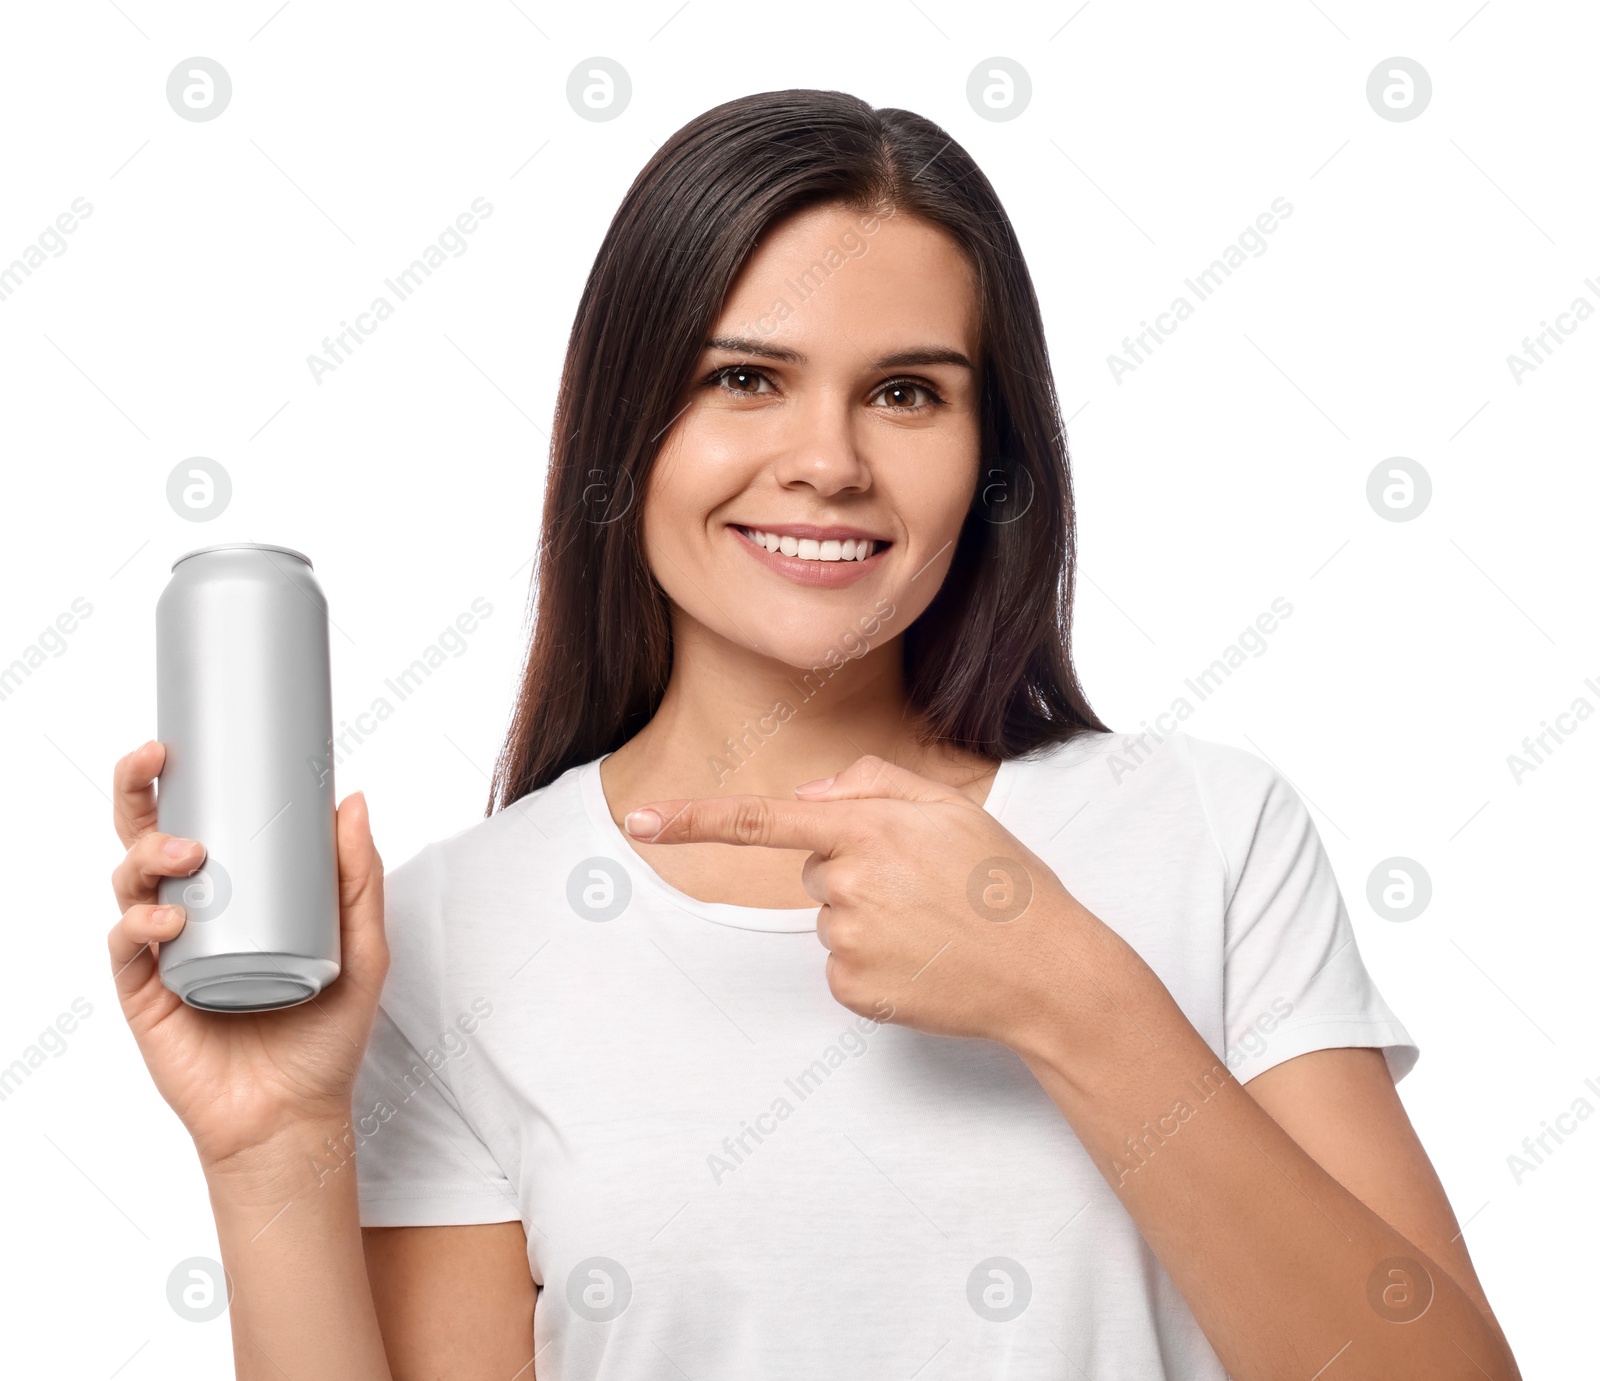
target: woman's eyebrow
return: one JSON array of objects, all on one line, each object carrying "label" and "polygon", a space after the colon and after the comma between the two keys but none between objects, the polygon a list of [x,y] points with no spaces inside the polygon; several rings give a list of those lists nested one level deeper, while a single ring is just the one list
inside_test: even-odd
[{"label": "woman's eyebrow", "polygon": [[[972,369],[976,368],[966,355],[949,347],[923,346],[896,352],[872,362],[875,368],[886,369],[938,364],[949,364]],[[807,358],[801,353],[784,348],[767,345],[753,339],[741,337],[716,337],[705,342],[705,348],[771,359],[787,363],[804,364]]]},{"label": "woman's eyebrow", "polygon": [[793,350],[763,344],[753,339],[740,337],[718,337],[707,340],[704,348],[725,351],[730,353],[762,357],[788,363],[800,364],[805,362],[805,356]]},{"label": "woman's eyebrow", "polygon": [[876,361],[875,366],[879,368],[896,368],[922,365],[949,364],[971,369],[976,368],[964,353],[950,348],[929,346],[915,348],[894,353]]}]

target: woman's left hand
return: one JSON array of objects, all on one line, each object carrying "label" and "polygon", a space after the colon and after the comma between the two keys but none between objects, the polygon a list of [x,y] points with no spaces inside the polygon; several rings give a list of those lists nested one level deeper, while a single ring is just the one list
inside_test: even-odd
[{"label": "woman's left hand", "polygon": [[981,807],[959,791],[869,754],[830,780],[799,788],[793,801],[750,795],[653,802],[627,815],[627,831],[645,843],[708,842],[812,850],[801,875],[806,890],[820,905],[817,934],[829,954],[825,973],[834,998],[853,1012],[939,1034],[983,1037],[1021,1048],[1030,1032],[1054,1013],[1072,984],[1068,959],[1073,932],[1098,923],[1068,892],[1051,870]]}]

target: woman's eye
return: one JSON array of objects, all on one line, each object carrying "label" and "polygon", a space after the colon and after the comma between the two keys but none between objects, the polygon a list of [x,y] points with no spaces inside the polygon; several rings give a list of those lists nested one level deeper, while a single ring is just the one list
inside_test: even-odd
[{"label": "woman's eye", "polygon": [[890,410],[914,410],[943,401],[932,389],[923,384],[908,380],[897,380],[883,385],[873,396],[884,401],[883,405]]},{"label": "woman's eye", "polygon": [[772,384],[770,379],[760,371],[745,366],[729,366],[715,372],[713,377],[720,387],[730,392],[752,395],[772,391]]}]

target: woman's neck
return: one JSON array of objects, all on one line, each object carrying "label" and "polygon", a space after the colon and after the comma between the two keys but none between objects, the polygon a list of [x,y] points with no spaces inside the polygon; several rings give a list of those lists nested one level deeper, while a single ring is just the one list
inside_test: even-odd
[{"label": "woman's neck", "polygon": [[674,628],[674,667],[662,701],[649,725],[607,760],[605,778],[631,799],[747,794],[789,797],[799,783],[834,774],[863,754],[875,754],[956,786],[976,785],[979,800],[995,763],[971,752],[918,742],[903,675],[903,639],[899,637],[852,658],[842,651],[807,671],[724,640],[697,623],[680,619]]}]

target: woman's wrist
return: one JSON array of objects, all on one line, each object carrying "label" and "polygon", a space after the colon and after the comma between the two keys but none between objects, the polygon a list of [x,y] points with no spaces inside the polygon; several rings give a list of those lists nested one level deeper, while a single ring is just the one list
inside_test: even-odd
[{"label": "woman's wrist", "polygon": [[[253,1207],[271,1201],[286,1202],[326,1185],[330,1175],[352,1161],[349,1118],[328,1114],[290,1121],[261,1140],[216,1157],[201,1154],[201,1164],[213,1201]],[[353,1164],[349,1164],[348,1175],[353,1178]]]},{"label": "woman's wrist", "polygon": [[1003,1040],[1035,1071],[1045,1068],[1082,1098],[1090,1098],[1106,1078],[1121,1079],[1171,1040],[1174,1024],[1192,1033],[1192,1029],[1159,977],[1121,936],[1063,891],[1060,902],[1044,907],[1036,919],[1040,927],[1026,975],[1028,998],[1021,1002]]},{"label": "woman's wrist", "polygon": [[332,1378],[390,1381],[383,1340],[367,1275],[354,1164],[347,1150],[342,1162],[334,1151],[349,1134],[349,1120],[306,1119],[286,1124],[269,1138],[205,1167],[221,1259],[225,1269],[237,1375],[255,1381],[279,1381],[286,1376],[312,1381]]}]

